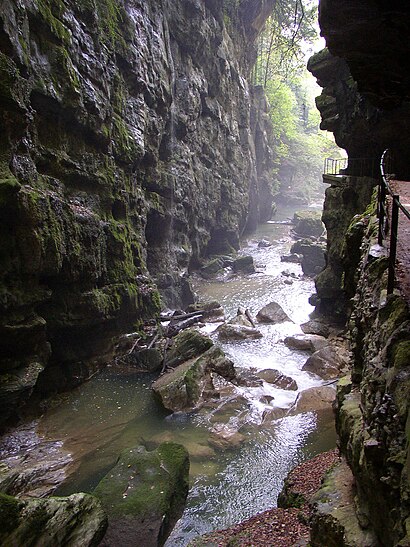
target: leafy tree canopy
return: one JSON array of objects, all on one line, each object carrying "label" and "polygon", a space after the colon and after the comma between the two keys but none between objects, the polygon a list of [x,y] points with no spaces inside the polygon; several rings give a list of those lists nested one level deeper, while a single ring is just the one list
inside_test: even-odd
[{"label": "leafy tree canopy", "polygon": [[275,186],[282,195],[305,197],[307,201],[319,192],[323,194],[322,171],[324,158],[328,156],[340,157],[340,151],[334,143],[333,137],[319,130],[320,116],[315,106],[314,96],[320,93],[320,89],[306,69],[307,57],[319,40],[317,22],[317,0],[277,0],[272,14],[267,21],[257,43],[257,58],[252,75],[253,83],[264,87],[270,106],[270,114],[274,129],[275,151],[275,169],[273,175]]}]

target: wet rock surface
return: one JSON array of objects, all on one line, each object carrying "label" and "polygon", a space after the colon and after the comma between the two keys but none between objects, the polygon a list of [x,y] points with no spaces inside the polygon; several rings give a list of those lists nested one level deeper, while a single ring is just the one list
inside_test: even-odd
[{"label": "wet rock surface", "polygon": [[303,370],[307,370],[316,374],[325,380],[335,378],[341,375],[344,369],[346,371],[349,363],[341,347],[334,346],[326,346],[313,353],[303,366]]},{"label": "wet rock surface", "polygon": [[2,132],[0,178],[3,254],[1,260],[0,388],[9,402],[1,412],[0,421],[14,417],[34,386],[42,396],[80,384],[113,357],[119,336],[139,328],[160,310],[159,289],[165,304],[174,303],[185,306],[194,300],[187,278],[188,268],[198,267],[206,256],[231,253],[239,246],[239,233],[270,217],[272,200],[269,175],[272,163],[270,126],[263,92],[248,85],[249,51],[256,36],[253,17],[260,23],[269,14],[259,1],[251,10],[225,24],[223,4],[178,1],[116,2],[40,2],[6,0],[2,9],[0,55]]},{"label": "wet rock surface", "polygon": [[212,380],[211,372],[214,372],[226,379],[232,381],[235,377],[235,372],[232,361],[228,359],[220,348],[213,346],[196,358],[195,357],[185,361],[161,376],[153,383],[152,388],[155,393],[165,408],[174,412],[178,411],[191,409],[198,406],[206,395],[214,391],[214,386]]},{"label": "wet rock surface", "polygon": [[294,404],[291,408],[289,412],[294,414],[299,413],[322,410],[330,409],[336,397],[336,392],[334,388],[329,386],[319,386],[310,388],[303,391],[299,394]]},{"label": "wet rock surface", "polygon": [[298,389],[296,381],[290,377],[287,376],[274,369],[266,369],[257,373],[257,376],[267,382],[276,386],[281,389],[289,390],[293,391]]},{"label": "wet rock surface", "polygon": [[0,493],[0,540],[3,545],[41,545],[47,547],[55,545],[67,545],[91,547],[100,544],[107,527],[107,517],[98,499],[88,494],[78,493],[68,497],[59,497],[44,499],[28,499],[22,500]]},{"label": "wet rock surface", "polygon": [[94,495],[100,500],[108,515],[109,526],[101,545],[105,546],[138,544],[150,547],[156,547],[163,544],[183,510],[188,489],[189,460],[187,451],[181,446],[174,443],[163,443],[155,451],[147,452],[143,446],[126,450],[122,453],[116,466],[107,473],[94,490]]},{"label": "wet rock surface", "polygon": [[272,302],[262,308],[257,314],[257,320],[261,323],[280,323],[288,321],[292,321],[291,320],[283,309],[277,302]]}]

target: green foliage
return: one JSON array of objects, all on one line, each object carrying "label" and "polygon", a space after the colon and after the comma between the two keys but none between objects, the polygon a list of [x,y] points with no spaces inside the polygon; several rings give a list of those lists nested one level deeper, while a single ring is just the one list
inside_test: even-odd
[{"label": "green foliage", "polygon": [[322,175],[323,169],[323,159],[328,156],[339,157],[340,153],[333,140],[323,132],[319,131],[320,115],[316,108],[314,99],[320,90],[305,68],[307,46],[317,39],[317,30],[315,24],[317,16],[317,4],[311,0],[277,0],[272,16],[268,20],[266,26],[259,39],[257,60],[253,70],[253,83],[264,87],[270,106],[270,115],[273,127],[275,162],[273,185],[283,194],[289,194],[308,200],[318,193],[323,193]]}]

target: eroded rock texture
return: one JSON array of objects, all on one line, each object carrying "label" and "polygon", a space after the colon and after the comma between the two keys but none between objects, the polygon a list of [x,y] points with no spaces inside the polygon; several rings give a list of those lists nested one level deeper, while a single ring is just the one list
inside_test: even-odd
[{"label": "eroded rock texture", "polygon": [[387,4],[373,0],[367,0],[359,2],[327,0],[320,2],[320,23],[328,48],[310,58],[308,67],[318,80],[323,89],[322,95],[317,98],[317,104],[322,116],[322,128],[333,132],[338,145],[348,152],[349,162],[346,172],[351,177],[346,185],[332,186],[327,190],[323,219],[328,232],[328,257],[326,269],[319,275],[317,283],[318,294],[321,298],[320,311],[329,314],[335,313],[343,319],[349,306],[348,300],[352,295],[351,288],[352,272],[357,266],[357,259],[351,263],[347,260],[342,240],[353,216],[361,213],[369,202],[373,187],[378,183],[380,157],[386,148],[390,149],[393,160],[390,170],[400,179],[410,179],[410,133],[408,129],[410,123],[408,40],[410,33],[410,15],[408,6],[401,2]]},{"label": "eroded rock texture", "polygon": [[1,219],[0,292],[1,420],[8,418],[32,391],[46,393],[75,385],[112,356],[118,334],[134,330],[159,309],[158,287],[168,305],[186,303],[192,298],[185,276],[205,255],[237,248],[240,232],[270,215],[269,169],[270,165],[269,132],[264,99],[259,89],[251,89],[246,79],[252,57],[252,43],[270,11],[272,1],[244,2],[242,12],[212,0],[144,1],[114,0],[3,0],[0,18],[0,203]]},{"label": "eroded rock texture", "polygon": [[[410,102],[409,61],[410,9],[404,1],[387,3],[375,0],[322,0],[320,4],[320,23],[329,48],[312,58],[309,66],[324,88],[317,104],[322,116],[322,127],[334,132],[337,143],[348,151],[347,184],[333,185],[327,190],[323,220],[328,232],[327,267],[316,281],[321,310],[329,315],[337,313],[341,317],[350,314],[349,329],[352,344],[351,377],[343,380],[338,387],[336,419],[341,449],[354,475],[353,492],[359,524],[365,530],[374,531],[378,537],[372,544],[385,546],[410,545],[409,428],[409,312],[406,298],[396,294],[386,297],[387,260],[380,248],[375,246],[377,231],[375,195],[370,199],[378,173],[374,169],[384,148],[391,148],[394,158],[393,172],[400,178],[410,180]],[[314,537],[313,545],[326,544],[331,534]],[[346,534],[338,540],[337,545],[349,545]],[[362,156],[366,162],[354,162]]]}]

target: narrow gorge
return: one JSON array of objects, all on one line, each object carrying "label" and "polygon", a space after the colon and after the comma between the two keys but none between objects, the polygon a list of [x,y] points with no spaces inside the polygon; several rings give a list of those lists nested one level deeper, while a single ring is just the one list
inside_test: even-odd
[{"label": "narrow gorge", "polygon": [[[281,29],[291,44],[316,2],[258,0],[1,0],[0,21],[0,311],[0,452],[0,543],[6,545],[142,545],[205,545],[215,545],[214,540],[196,537],[275,506],[289,469],[326,449],[338,448],[319,489],[302,503],[291,490],[291,475],[277,503],[296,507],[295,519],[304,529],[297,538],[285,519],[281,534],[249,540],[246,535],[220,540],[219,545],[389,547],[410,545],[410,461],[409,374],[410,340],[407,233],[400,233],[399,272],[392,294],[387,292],[388,244],[378,241],[377,199],[382,154],[387,148],[392,159],[391,179],[410,180],[410,8],[401,0],[319,0],[319,24],[327,47],[309,58],[308,69],[324,90],[316,100],[323,128],[348,155],[341,173],[329,173],[322,217],[327,239],[312,207],[283,205],[296,178],[290,155],[290,137],[281,142],[273,100],[279,95],[256,77],[274,40],[260,39],[273,14],[286,4],[297,31]],[[312,133],[306,98],[293,81],[298,127]],[[309,354],[320,352],[321,364],[309,369]],[[311,400],[303,407],[308,392],[318,398],[318,413]],[[288,231],[294,212],[294,246]]]}]

